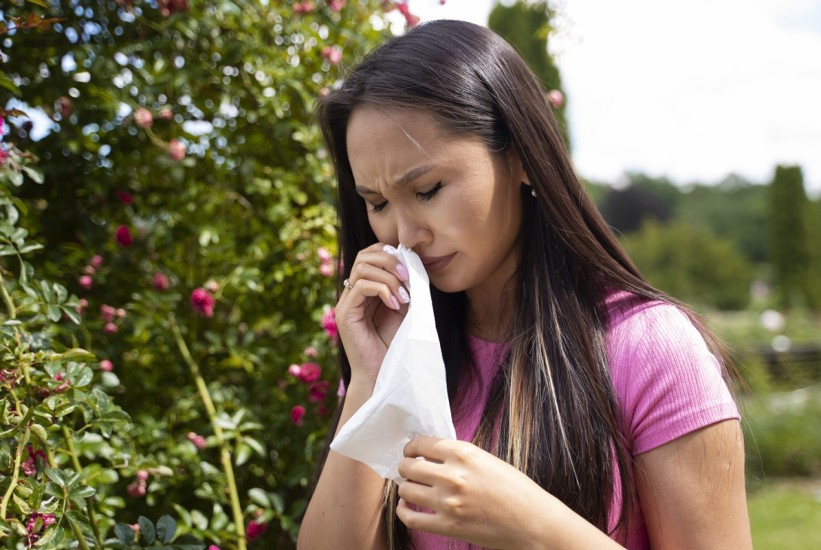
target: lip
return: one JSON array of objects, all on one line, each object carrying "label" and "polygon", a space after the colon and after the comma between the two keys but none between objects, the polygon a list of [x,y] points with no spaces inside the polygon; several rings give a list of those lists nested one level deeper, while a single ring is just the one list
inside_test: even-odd
[{"label": "lip", "polygon": [[456,254],[455,252],[449,255],[433,257],[421,257],[422,262],[427,272],[435,272],[443,270],[450,262]]}]

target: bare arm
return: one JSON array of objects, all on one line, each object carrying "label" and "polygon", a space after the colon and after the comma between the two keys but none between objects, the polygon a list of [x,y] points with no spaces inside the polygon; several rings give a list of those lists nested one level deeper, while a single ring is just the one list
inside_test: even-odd
[{"label": "bare arm", "polygon": [[[384,480],[372,470],[363,464],[329,450],[328,456],[312,498],[309,504],[300,529],[297,548],[308,550],[351,548],[367,550],[386,548],[383,515],[381,510]],[[365,401],[372,393],[366,388],[361,390],[352,384],[348,391],[339,424],[340,428]]]},{"label": "bare arm", "polygon": [[[408,445],[399,472],[407,480],[400,485],[399,518],[411,528],[451,536],[494,548],[562,549],[621,548],[617,543],[513,467],[468,443],[416,437]],[[727,420],[693,432],[637,457],[637,489],[652,548],[658,550],[730,548],[743,550],[752,548],[744,485],[744,454],[739,422]],[[431,514],[415,511],[406,502],[428,507],[437,513]]]},{"label": "bare arm", "polygon": [[745,489],[743,440],[739,422],[735,420],[727,420],[693,432],[636,457],[636,480],[639,497],[652,548],[667,550],[683,549],[692,550],[718,548],[751,549],[752,545],[746,501]]},{"label": "bare arm", "polygon": [[[407,311],[407,304],[400,305],[402,282],[407,280],[407,269],[403,273],[396,258],[384,252],[383,244],[377,243],[359,253],[351,271],[351,275],[336,307],[336,317],[340,337],[344,344],[352,373],[338,427],[342,427],[372,394],[375,382],[388,346]],[[339,549],[373,550],[386,548],[386,536],[382,507],[384,480],[370,468],[359,462],[331,451],[328,456],[303,520],[298,538],[298,548],[306,550]]]}]

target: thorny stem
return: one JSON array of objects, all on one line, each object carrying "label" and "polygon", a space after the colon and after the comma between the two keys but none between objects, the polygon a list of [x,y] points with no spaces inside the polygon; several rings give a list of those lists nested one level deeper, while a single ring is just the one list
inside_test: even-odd
[{"label": "thorny stem", "polygon": [[238,550],[246,550],[246,539],[244,529],[244,522],[237,488],[233,470],[231,453],[225,440],[222,429],[217,420],[217,413],[206,384],[198,365],[194,360],[172,314],[169,318],[169,324],[180,352],[189,368],[195,381],[199,393],[208,415],[220,449],[221,461],[228,485],[232,511],[238,542]]},{"label": "thorny stem", "polygon": [[20,443],[15,453],[15,457],[10,485],[8,487],[0,505],[0,518],[5,520],[6,516],[8,503],[11,499],[19,478],[19,473],[21,465],[23,450],[29,439],[30,435],[30,428],[26,427],[23,437],[20,439]]}]

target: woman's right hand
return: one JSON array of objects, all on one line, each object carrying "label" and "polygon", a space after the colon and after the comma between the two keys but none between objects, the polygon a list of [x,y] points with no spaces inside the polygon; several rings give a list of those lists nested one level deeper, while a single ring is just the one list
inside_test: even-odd
[{"label": "woman's right hand", "polygon": [[359,251],[348,277],[350,287],[343,290],[335,309],[337,328],[352,370],[352,383],[358,378],[372,386],[375,382],[379,369],[391,342],[407,312],[408,292],[403,284],[409,278],[407,269],[397,258],[385,251],[389,245],[378,243]]}]

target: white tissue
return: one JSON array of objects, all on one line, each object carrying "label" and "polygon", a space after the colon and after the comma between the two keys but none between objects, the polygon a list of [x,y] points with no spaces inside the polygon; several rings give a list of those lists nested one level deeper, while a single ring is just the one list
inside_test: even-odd
[{"label": "white tissue", "polygon": [[372,395],[342,428],[331,443],[331,450],[371,466],[380,476],[399,482],[403,480],[396,470],[403,457],[404,446],[415,436],[420,435],[449,439],[456,439],[446,387],[446,375],[433,313],[428,276],[418,255],[410,249],[400,245],[394,254],[408,269],[411,300],[408,312],[392,341],[381,366]]}]

